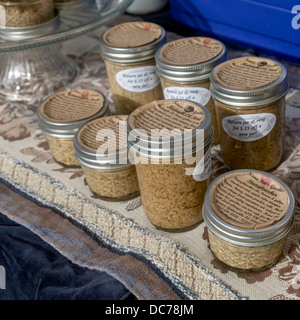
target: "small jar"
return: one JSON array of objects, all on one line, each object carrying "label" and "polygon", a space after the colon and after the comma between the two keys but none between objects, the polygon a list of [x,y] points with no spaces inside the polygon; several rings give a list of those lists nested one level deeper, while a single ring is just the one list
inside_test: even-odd
[{"label": "small jar", "polygon": [[41,24],[46,22],[54,18],[54,5],[53,0],[13,0],[9,1],[0,1],[0,27],[27,27]]},{"label": "small jar", "polygon": [[115,115],[94,120],[88,123],[79,130],[74,138],[75,154],[85,174],[87,182],[92,192],[101,199],[108,201],[123,201],[131,199],[139,195],[138,183],[136,173],[135,166],[129,162],[127,157],[128,153],[126,123],[127,115]]},{"label": "small jar", "polygon": [[224,161],[231,169],[252,169],[268,171],[278,166],[283,156],[284,144],[285,102],[285,96],[288,90],[287,75],[287,70],[282,64],[269,59],[254,57],[242,57],[225,62],[215,68],[211,74],[211,91],[215,102],[220,138],[220,145]]},{"label": "small jar", "polygon": [[203,217],[208,229],[210,248],[216,259],[227,268],[238,271],[259,271],[273,266],[278,260],[282,253],[287,236],[292,227],[294,219],[295,202],[292,193],[286,184],[273,175],[261,171],[244,169],[231,171],[220,176],[212,182],[206,192],[203,210]]},{"label": "small jar", "polygon": [[109,29],[102,35],[100,43],[101,55],[105,62],[107,72],[112,93],[112,96],[117,114],[129,114],[138,107],[142,105],[157,99],[162,99],[163,95],[159,77],[156,72],[155,63],[155,53],[158,48],[166,42],[165,30],[160,26],[156,24],[147,22],[130,22],[118,25]]},{"label": "small jar", "polygon": [[202,206],[206,190],[211,178],[211,165],[210,146],[213,133],[210,113],[206,108],[190,101],[182,100],[163,100],[152,102],[136,109],[128,118],[128,134],[129,158],[131,162],[135,163],[143,207],[148,220],[158,229],[170,232],[182,232],[196,227],[202,220]]},{"label": "small jar", "polygon": [[69,90],[63,91],[49,97],[38,109],[38,120],[41,131],[43,132],[46,138],[53,157],[57,162],[66,166],[73,166],[80,167],[80,165],[75,157],[74,153],[73,138],[78,129],[91,120],[108,115],[109,111],[107,98],[105,98],[103,94],[94,90],[80,89],[73,89]]},{"label": "small jar", "polygon": [[214,103],[209,90],[210,84],[210,74],[214,67],[226,60],[226,48],[223,43],[215,39],[200,37],[189,37],[170,42],[162,46],[156,53],[156,63],[157,71],[160,77],[162,87],[165,99],[184,99],[193,101],[207,107],[211,114],[214,133],[212,144],[219,144],[219,138],[216,115]]}]

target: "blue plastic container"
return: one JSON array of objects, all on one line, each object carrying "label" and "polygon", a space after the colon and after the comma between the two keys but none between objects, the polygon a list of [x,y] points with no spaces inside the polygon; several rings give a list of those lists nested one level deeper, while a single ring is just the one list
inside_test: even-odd
[{"label": "blue plastic container", "polygon": [[225,0],[169,0],[171,8],[172,16],[175,20],[192,28],[208,36],[214,37],[223,41],[244,46],[255,49],[264,54],[272,55],[279,59],[284,59],[295,63],[300,64],[300,0],[293,1],[289,0]]}]

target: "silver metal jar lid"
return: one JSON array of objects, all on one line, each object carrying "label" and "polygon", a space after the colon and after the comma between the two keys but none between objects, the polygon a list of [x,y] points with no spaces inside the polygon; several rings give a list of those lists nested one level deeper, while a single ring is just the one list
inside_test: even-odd
[{"label": "silver metal jar lid", "polygon": [[[210,90],[214,99],[230,106],[247,107],[263,105],[271,103],[285,96],[288,90],[287,68],[284,65],[276,61],[269,59],[253,57],[242,57],[224,62],[220,65],[215,67],[211,74],[211,81]],[[230,85],[221,84],[217,79],[216,75],[222,67],[229,63],[234,64],[247,59],[251,62],[251,59],[257,59],[257,72],[260,68],[264,68],[264,63],[270,63],[270,65],[277,65],[280,71],[280,73],[275,81],[268,83],[267,81],[265,85],[259,83],[260,79],[260,75],[258,72],[255,76],[255,67],[251,76],[252,78],[256,77],[258,84],[257,88],[241,89],[236,88]],[[236,71],[232,73],[231,77],[236,77],[237,82],[241,77],[241,73],[237,68]],[[243,80],[247,81],[247,74],[244,74]]]},{"label": "silver metal jar lid", "polygon": [[[201,150],[210,144],[213,136],[213,130],[211,122],[211,115],[207,108],[202,106],[194,102],[186,100],[161,100],[159,101],[154,101],[138,108],[130,114],[127,121],[128,139],[128,144],[130,151],[142,156],[146,158],[157,159],[172,159],[191,155]],[[147,133],[144,126],[135,127],[134,122],[139,116],[144,114],[145,119],[149,119],[151,128],[148,127],[148,130],[159,130],[157,126],[162,124],[164,120],[169,118],[172,123],[169,132],[176,129],[178,134],[169,138],[166,134],[166,138],[162,137],[151,137],[151,132]],[[184,118],[184,114],[193,113],[201,113],[203,120],[199,124],[187,130],[185,134],[183,127],[180,127],[180,121]],[[168,115],[169,110],[178,103],[182,109],[177,110],[178,115]],[[150,110],[157,109],[158,114],[152,115],[146,113]]]},{"label": "silver metal jar lid", "polygon": [[[100,42],[100,53],[103,59],[106,59],[110,61],[122,63],[132,63],[154,59],[157,49],[166,42],[166,33],[163,27],[154,24],[158,29],[159,27],[160,35],[156,40],[141,46],[131,47],[122,47],[114,46],[107,44],[104,40],[105,33],[101,35]],[[133,31],[127,31],[129,32],[133,32],[131,35],[135,35]]]},{"label": "silver metal jar lid", "polygon": [[[73,89],[65,90],[51,96],[42,103],[37,110],[37,114],[39,126],[42,132],[47,135],[54,137],[61,138],[73,138],[78,129],[88,122],[94,119],[105,116],[109,113],[109,107],[107,98],[100,92],[95,90]],[[43,106],[54,97],[58,95],[76,91],[91,91],[97,94],[101,99],[100,101],[101,105],[98,111],[94,113],[87,117],[85,116],[78,120],[64,121],[57,121],[53,119],[46,117],[42,110]],[[77,115],[76,110],[71,111]],[[81,108],[80,104],[77,108]],[[72,104],[71,107],[75,107]],[[84,110],[81,111],[84,113]]]},{"label": "silver metal jar lid", "polygon": [[[157,73],[162,77],[169,80],[174,81],[187,82],[200,81],[205,80],[210,78],[210,74],[214,67],[225,61],[227,57],[225,45],[221,42],[217,40],[211,39],[220,46],[220,51],[217,55],[206,61],[200,63],[184,64],[177,64],[171,61],[165,61],[162,56],[162,51],[168,47],[174,45],[175,50],[183,55],[185,52],[185,48],[180,46],[177,47],[176,44],[180,41],[190,41],[190,39],[204,39],[206,38],[195,37],[197,38],[192,37],[173,41],[165,44],[157,51],[155,56]],[[199,56],[199,60],[201,60],[201,56]],[[193,54],[194,50],[191,53]]]},{"label": "silver metal jar lid", "polygon": [[[128,160],[128,149],[127,144],[124,148],[123,144],[119,149],[116,145],[116,150],[112,152],[105,153],[105,154],[98,152],[98,148],[91,147],[89,142],[82,143],[82,136],[87,130],[88,132],[86,140],[90,141],[96,139],[98,134],[99,130],[104,129],[108,129],[111,127],[108,125],[106,126],[107,122],[112,119],[116,123],[119,121],[126,121],[127,116],[119,115],[115,115],[102,118],[96,119],[86,124],[75,133],[73,143],[74,144],[75,156],[79,163],[84,166],[92,169],[105,170],[118,169],[133,166]],[[117,133],[114,129],[115,137],[119,136],[119,135],[123,133]],[[124,127],[124,133],[126,136],[126,127]],[[126,145],[127,139],[125,138],[124,142]],[[117,140],[121,140],[118,137]]]},{"label": "silver metal jar lid", "polygon": [[[202,212],[204,221],[209,229],[218,237],[230,243],[241,246],[248,247],[254,247],[267,245],[278,241],[287,235],[291,229],[294,219],[295,201],[292,193],[288,186],[278,178],[268,173],[256,170],[243,169],[239,170],[234,170],[224,174],[213,180],[206,191]],[[283,187],[286,192],[288,200],[287,210],[284,215],[280,220],[273,224],[264,228],[253,229],[241,228],[226,222],[216,214],[212,207],[210,196],[211,195],[211,191],[215,184],[225,178],[232,174],[248,173],[251,172],[268,177],[279,183],[281,187]],[[237,208],[242,204],[236,203]]]}]

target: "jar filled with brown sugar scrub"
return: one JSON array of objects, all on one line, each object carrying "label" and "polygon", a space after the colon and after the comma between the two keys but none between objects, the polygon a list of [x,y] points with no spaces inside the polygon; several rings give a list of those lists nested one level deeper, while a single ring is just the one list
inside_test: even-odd
[{"label": "jar filled with brown sugar scrub", "polygon": [[207,107],[211,114],[214,133],[212,144],[217,144],[219,141],[219,137],[214,102],[209,91],[210,83],[210,74],[214,67],[226,60],[226,48],[223,43],[215,39],[200,37],[184,38],[170,42],[162,46],[156,53],[156,63],[157,71],[160,77],[162,87],[165,99],[184,99],[193,101]]},{"label": "jar filled with brown sugar scrub", "polygon": [[202,208],[205,192],[211,179],[211,160],[210,149],[213,132],[211,124],[211,117],[208,109],[194,102],[183,100],[162,100],[149,103],[138,108],[128,116],[128,134],[129,158],[131,163],[135,163],[143,207],[148,220],[158,229],[170,232],[180,232],[189,230],[197,226],[202,220]]},{"label": "jar filled with brown sugar scrub", "polygon": [[206,192],[203,210],[203,216],[208,229],[210,248],[216,259],[228,268],[237,271],[259,271],[273,266],[281,256],[288,234],[292,227],[294,216],[295,203],[293,195],[288,186],[275,176],[261,171],[244,169],[231,171],[220,176],[212,182]]},{"label": "jar filled with brown sugar scrub", "polygon": [[107,99],[103,94],[94,90],[82,89],[71,89],[60,92],[49,97],[46,101],[42,103],[37,112],[39,125],[41,130],[44,134],[49,144],[50,150],[54,159],[61,164],[68,166],[80,166],[74,154],[73,138],[78,129],[82,127],[86,123],[94,119],[108,115],[109,111]]},{"label": "jar filled with brown sugar scrub", "polygon": [[225,62],[216,67],[211,74],[211,91],[215,102],[220,138],[220,145],[224,161],[227,165],[233,169],[255,169],[264,171],[268,171],[279,165],[283,155],[284,144],[285,98],[288,89],[287,74],[286,68],[278,62],[269,59],[254,57],[242,57]]},{"label": "jar filled with brown sugar scrub", "polygon": [[129,114],[138,107],[142,105],[157,99],[163,99],[163,95],[159,77],[156,72],[155,63],[155,53],[158,48],[166,42],[165,30],[160,26],[156,24],[147,22],[128,22],[112,27],[103,34],[100,41],[101,55],[105,62],[115,108],[117,114]]},{"label": "jar filled with brown sugar scrub", "polygon": [[75,154],[85,174],[87,182],[92,192],[101,199],[108,201],[123,201],[131,199],[139,195],[139,190],[135,166],[128,161],[127,131],[126,126],[127,115],[115,115],[94,120],[88,123],[79,130],[74,138]]},{"label": "jar filled with brown sugar scrub", "polygon": [[54,18],[54,5],[53,0],[11,0],[9,1],[0,1],[0,27],[4,27],[15,28],[26,27],[38,25],[46,22]]}]

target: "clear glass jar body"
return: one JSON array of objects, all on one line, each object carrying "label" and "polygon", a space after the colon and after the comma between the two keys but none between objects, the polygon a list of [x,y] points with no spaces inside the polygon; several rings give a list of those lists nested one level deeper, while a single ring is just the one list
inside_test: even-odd
[{"label": "clear glass jar body", "polygon": [[139,190],[135,166],[133,165],[123,167],[119,168],[105,169],[93,169],[83,165],[81,165],[84,172],[89,187],[94,194],[100,198],[107,201],[123,201],[131,199],[137,197],[139,194]]},{"label": "clear glass jar body", "polygon": [[[150,163],[151,159],[144,158],[145,163],[148,159],[149,163],[145,164],[144,162],[136,164],[137,175],[139,184],[143,207],[148,220],[158,229],[170,232],[183,232],[194,228],[203,220],[202,215],[202,207],[206,190],[211,180],[210,176],[202,181],[196,181],[192,175],[186,175],[186,168],[194,168],[196,164],[190,165],[186,164],[184,158],[179,165],[177,160],[171,159],[169,164],[157,163],[159,164]],[[209,145],[204,151],[207,152]]]},{"label": "clear glass jar body", "polygon": [[[264,171],[268,171],[278,166],[282,158],[284,149],[284,135],[285,113],[285,99],[284,97],[269,104],[250,107],[240,107],[228,105],[215,100],[216,111],[218,126],[220,141],[220,145],[224,161],[231,169],[254,169]],[[241,140],[238,138],[233,137],[224,130],[223,119],[239,115],[242,121],[244,115],[252,117],[252,115],[259,117],[260,113],[263,120],[270,116],[276,119],[273,129],[265,131],[265,136],[253,141]],[[244,123],[239,123],[236,130],[241,133],[249,128],[252,125],[248,118]],[[256,119],[255,125],[259,125]]]},{"label": "clear glass jar body", "polygon": [[245,272],[252,272],[261,271],[269,268],[276,264],[282,253],[287,236],[273,243],[267,245],[257,246],[242,246],[231,243],[221,238],[216,235],[208,228],[208,234],[209,238],[210,248],[215,257],[219,263],[229,269],[234,271]]},{"label": "clear glass jar body", "polygon": [[6,10],[2,12],[2,24],[6,27],[27,27],[37,25],[48,21],[54,18],[54,5],[53,0],[21,0],[19,1],[0,1],[0,6]]},{"label": "clear glass jar body", "polygon": [[[163,92],[164,92],[165,88],[172,87],[180,87],[185,88],[183,87],[203,88],[209,90],[210,84],[210,79],[203,80],[199,81],[173,81],[160,76],[161,84]],[[215,106],[212,96],[209,101],[205,106],[210,112],[211,116],[212,125],[214,130],[214,134],[212,140],[212,145],[218,144],[219,142],[219,138],[217,120]],[[202,104],[201,103],[201,102],[195,100],[195,102]],[[182,99],[184,97],[177,97],[178,99]]]},{"label": "clear glass jar body", "polygon": [[[158,77],[155,71],[155,58],[144,61],[132,63],[119,63],[111,61],[104,59],[105,63],[110,85],[111,90],[116,112],[117,114],[121,114],[128,115],[137,108],[142,105],[152,101],[157,100],[163,99],[163,94],[160,82],[157,81]],[[132,70],[137,69],[138,71],[136,74],[142,75],[143,67],[151,67],[150,73],[154,72],[153,77],[156,79],[153,79],[152,83],[148,84],[149,90],[137,91],[138,90],[132,91],[127,89],[120,85],[117,79],[117,74],[126,70]],[[149,74],[149,70],[145,71]],[[144,78],[148,78],[148,74],[147,76]]]},{"label": "clear glass jar body", "polygon": [[44,134],[49,145],[50,150],[53,157],[57,162],[63,165],[70,167],[80,167],[80,163],[77,160],[74,153],[75,152],[73,142],[73,138],[60,138],[51,136]]}]

